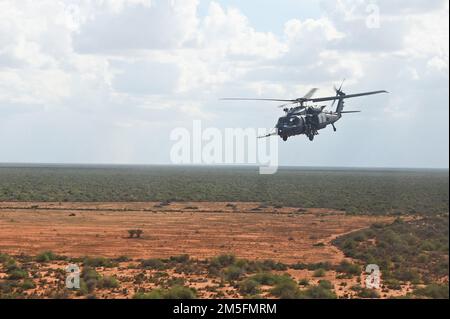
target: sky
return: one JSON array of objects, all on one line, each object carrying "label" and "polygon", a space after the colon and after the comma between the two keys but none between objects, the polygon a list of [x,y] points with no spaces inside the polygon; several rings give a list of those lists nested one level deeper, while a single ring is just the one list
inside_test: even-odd
[{"label": "sky", "polygon": [[218,0],[96,0],[62,1],[0,0],[0,163],[54,163],[171,164],[171,132],[178,127],[192,129],[194,120],[200,120],[203,128],[273,128],[282,111],[272,102],[232,102],[218,101],[223,97],[295,98],[303,96],[311,87],[320,88],[316,95],[333,95],[333,86],[345,79],[344,92],[349,93],[386,89],[389,94],[352,99],[346,102],[346,110],[362,110],[362,113],[345,115],[337,124],[337,133],[328,127],[311,143],[304,135],[279,142],[279,164],[302,166],[407,167],[449,168],[449,5],[447,0],[301,0],[258,1]]}]

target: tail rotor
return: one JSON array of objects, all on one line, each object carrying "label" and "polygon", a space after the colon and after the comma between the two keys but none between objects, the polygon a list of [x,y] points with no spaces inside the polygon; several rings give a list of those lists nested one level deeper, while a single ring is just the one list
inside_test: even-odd
[{"label": "tail rotor", "polygon": [[[340,97],[345,96],[345,94],[342,90],[343,85],[345,81],[345,79],[343,79],[339,88],[335,88],[337,87],[334,85],[334,89],[336,93],[336,97]],[[332,105],[333,108],[334,106],[334,105],[337,100],[333,100]]]}]

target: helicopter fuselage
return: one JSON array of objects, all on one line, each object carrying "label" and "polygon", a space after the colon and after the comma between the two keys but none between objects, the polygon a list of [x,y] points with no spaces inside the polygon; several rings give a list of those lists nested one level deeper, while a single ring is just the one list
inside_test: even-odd
[{"label": "helicopter fuselage", "polygon": [[333,125],[333,129],[335,129],[334,124],[336,122],[343,116],[339,113],[333,112],[327,112],[320,109],[309,107],[303,115],[288,115],[279,118],[276,125],[277,133],[285,142],[288,137],[298,135],[304,134],[312,141],[319,130],[326,128],[329,125]]}]

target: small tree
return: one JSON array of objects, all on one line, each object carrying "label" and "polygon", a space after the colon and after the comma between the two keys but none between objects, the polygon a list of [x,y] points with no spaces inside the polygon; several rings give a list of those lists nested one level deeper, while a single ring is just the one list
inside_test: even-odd
[{"label": "small tree", "polygon": [[128,229],[129,237],[129,238],[133,238],[136,233],[136,230],[132,229],[130,229],[129,231]]},{"label": "small tree", "polygon": [[136,229],[138,230],[135,230],[136,236],[138,238],[140,238],[143,232],[144,231],[140,229]]}]

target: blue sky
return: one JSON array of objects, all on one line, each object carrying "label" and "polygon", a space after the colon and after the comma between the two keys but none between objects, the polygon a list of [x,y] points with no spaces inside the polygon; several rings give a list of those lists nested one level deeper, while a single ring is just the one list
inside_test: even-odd
[{"label": "blue sky", "polygon": [[[320,8],[320,1],[314,0],[305,0],[301,1],[295,0],[284,0],[278,1],[268,0],[250,1],[228,0],[221,0],[217,2],[226,7],[234,7],[239,9],[249,20],[252,26],[259,31],[266,32],[272,32],[276,34],[282,35],[284,30],[284,25],[286,21],[293,19],[303,19],[320,17],[323,13]],[[206,15],[209,5],[209,1],[204,0],[200,2],[199,11],[199,15]]]},{"label": "blue sky", "polygon": [[0,162],[170,164],[171,132],[177,128],[191,128],[194,120],[201,120],[204,127],[213,127],[222,131],[228,128],[271,128],[282,114],[276,103],[224,102],[218,98],[232,96],[296,98],[303,95],[312,87],[320,88],[317,95],[333,94],[332,86],[346,79],[344,88],[347,93],[383,89],[391,93],[347,101],[346,110],[362,110],[362,113],[347,115],[337,124],[338,131],[323,130],[312,144],[304,135],[279,143],[279,164],[284,165],[317,166],[399,167],[448,167],[449,98],[448,89],[449,79],[448,0],[404,0],[236,1],[161,0],[23,1],[5,0],[0,2]]}]

